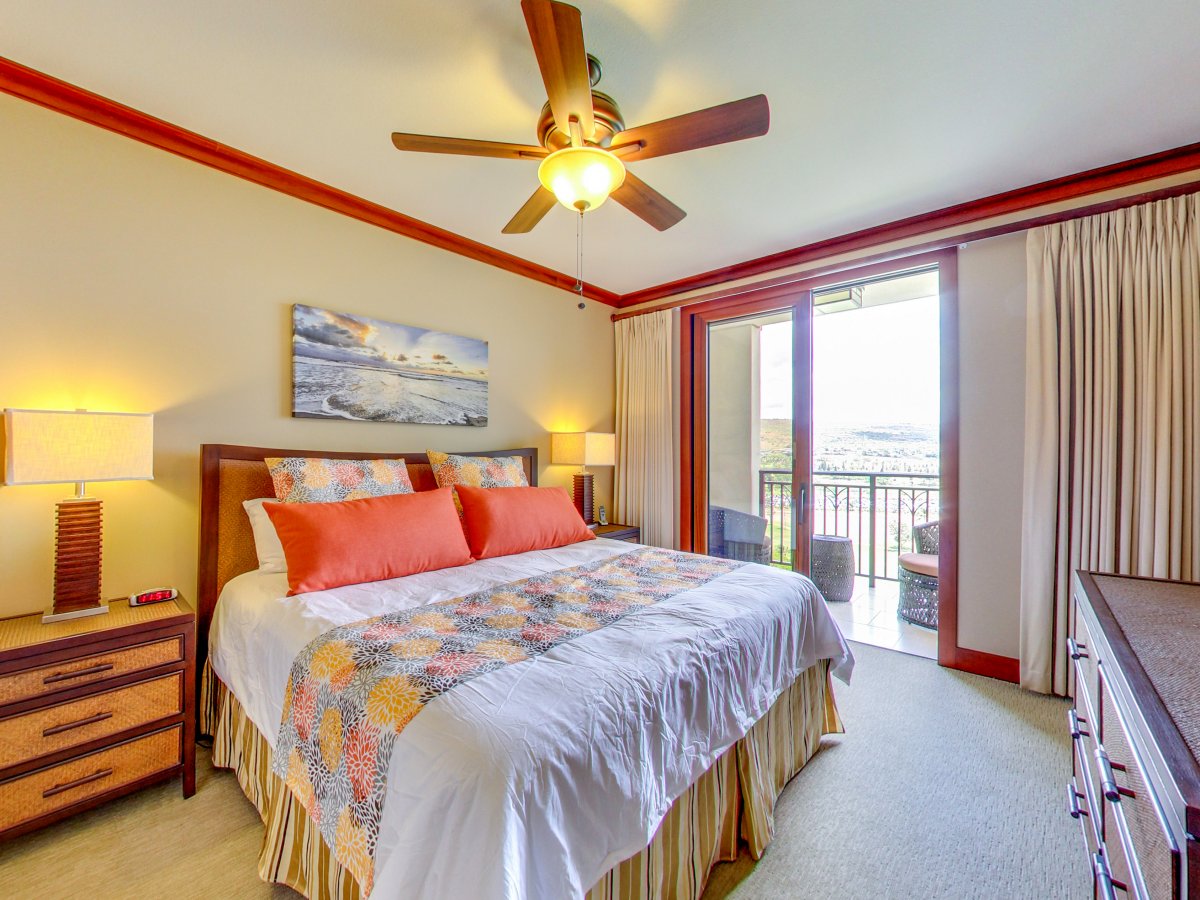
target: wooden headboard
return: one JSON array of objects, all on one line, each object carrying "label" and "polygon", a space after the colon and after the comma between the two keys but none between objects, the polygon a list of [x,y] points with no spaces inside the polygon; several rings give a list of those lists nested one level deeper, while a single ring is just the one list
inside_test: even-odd
[{"label": "wooden headboard", "polygon": [[[216,444],[204,444],[201,455],[201,495],[199,569],[197,600],[197,663],[202,666],[207,654],[208,635],[212,617],[221,589],[234,577],[258,566],[249,520],[242,505],[244,500],[262,497],[274,497],[273,486],[264,459],[271,457],[308,457],[338,459],[404,459],[416,491],[437,487],[425,452],[399,453],[312,451]],[[521,448],[511,450],[462,452],[468,456],[512,456],[521,458],[530,485],[537,485],[537,448]]]}]

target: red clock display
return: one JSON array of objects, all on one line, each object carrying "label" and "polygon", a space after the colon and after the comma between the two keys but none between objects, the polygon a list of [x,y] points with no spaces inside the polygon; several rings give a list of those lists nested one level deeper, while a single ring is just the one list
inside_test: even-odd
[{"label": "red clock display", "polygon": [[137,606],[175,599],[178,595],[177,590],[170,588],[159,588],[145,591],[131,595],[128,602],[132,606]]}]

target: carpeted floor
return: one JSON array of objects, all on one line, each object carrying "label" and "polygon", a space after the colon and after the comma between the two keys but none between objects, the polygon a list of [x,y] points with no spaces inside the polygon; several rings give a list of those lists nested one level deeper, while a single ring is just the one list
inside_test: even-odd
[{"label": "carpeted floor", "polygon": [[[858,664],[851,688],[835,683],[848,734],[833,738],[788,787],[779,801],[775,841],[757,864],[745,856],[714,871],[704,900],[775,898],[1090,898],[1089,877],[1078,828],[1063,810],[1063,786],[1070,773],[1064,701],[1027,694],[1010,685],[940,669],[928,660],[854,643]],[[176,783],[150,790],[0,846],[0,895],[12,898],[140,898],[268,898],[295,900],[297,893],[258,881],[255,869],[262,825],[230,773],[211,770],[206,752],[199,753],[198,795],[184,803]]]},{"label": "carpeted floor", "polygon": [[857,663],[850,687],[833,682],[847,734],[832,738],[786,788],[777,806],[775,839],[757,864],[746,855],[713,871],[704,900],[775,898],[954,898],[1091,898],[1090,877],[1079,827],[1065,812],[1065,785],[1070,776],[1070,747],[1066,724],[1067,701],[1028,693],[1010,684],[944,669],[923,658],[852,643]]}]

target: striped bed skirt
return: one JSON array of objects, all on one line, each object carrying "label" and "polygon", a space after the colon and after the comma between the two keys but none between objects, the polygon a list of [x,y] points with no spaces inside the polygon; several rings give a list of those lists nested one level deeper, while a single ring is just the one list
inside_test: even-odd
[{"label": "striped bed skirt", "polygon": [[[775,803],[783,787],[819,749],[822,736],[843,731],[830,684],[828,661],[821,661],[803,672],[741,740],[732,746],[673,803],[647,848],[613,867],[589,890],[586,900],[698,900],[715,863],[735,859],[743,842],[754,859],[759,859],[773,836]],[[202,673],[200,731],[213,736],[213,766],[234,770],[243,791],[264,820],[265,835],[258,863],[259,876],[266,882],[285,884],[312,900],[358,900],[361,890],[351,875],[338,864],[304,810],[271,767],[272,748],[244,712],[238,700],[215,675],[206,662]]]}]

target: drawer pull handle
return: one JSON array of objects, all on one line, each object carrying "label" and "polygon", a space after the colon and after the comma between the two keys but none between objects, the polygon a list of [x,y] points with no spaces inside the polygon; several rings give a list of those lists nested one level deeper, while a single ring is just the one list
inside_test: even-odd
[{"label": "drawer pull handle", "polygon": [[1070,709],[1068,715],[1071,739],[1077,740],[1084,736],[1091,737],[1090,732],[1082,730],[1081,725],[1087,725],[1087,720],[1080,717],[1075,709]]},{"label": "drawer pull handle", "polygon": [[44,729],[42,733],[44,738],[56,735],[78,728],[104,721],[113,717],[113,713],[109,712],[106,712],[93,715],[80,720],[51,727]]},{"label": "drawer pull handle", "polygon": [[57,785],[42,792],[43,799],[47,799],[51,797],[69,790],[109,777],[113,774],[114,770],[110,768],[107,768],[67,783]]},{"label": "drawer pull handle", "polygon": [[1071,660],[1078,660],[1082,658],[1091,658],[1085,651],[1087,649],[1086,645],[1079,644],[1072,638],[1068,638],[1067,643]]},{"label": "drawer pull handle", "polygon": [[1072,818],[1078,820],[1081,816],[1085,817],[1089,817],[1088,812],[1080,806],[1079,801],[1086,798],[1078,792],[1074,779],[1067,785],[1068,799],[1068,812]]},{"label": "drawer pull handle", "polygon": [[98,664],[81,669],[69,672],[61,672],[48,676],[43,679],[43,684],[47,685],[112,670],[115,666],[111,664]]},{"label": "drawer pull handle", "polygon": [[1116,900],[1116,896],[1112,877],[1105,859],[1102,853],[1098,852],[1093,855],[1093,865],[1097,886],[1097,895],[1104,900]]},{"label": "drawer pull handle", "polygon": [[1102,746],[1095,749],[1095,755],[1100,771],[1101,788],[1103,796],[1111,802],[1116,803],[1120,801],[1121,793],[1116,783],[1112,765],[1107,753]]}]

